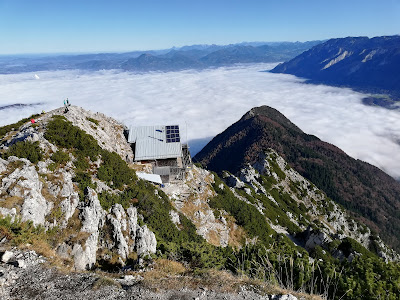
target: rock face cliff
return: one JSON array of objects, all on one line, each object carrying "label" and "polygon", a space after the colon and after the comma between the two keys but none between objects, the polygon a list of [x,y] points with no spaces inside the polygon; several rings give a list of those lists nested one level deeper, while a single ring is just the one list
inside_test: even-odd
[{"label": "rock face cliff", "polygon": [[384,36],[370,39],[366,37],[352,37],[332,39],[312,48],[289,61],[281,64],[274,68],[271,72],[291,74],[309,79],[311,82],[350,87],[357,89],[374,93],[388,93],[394,96],[395,99],[400,99],[400,91],[399,86],[400,76],[397,69],[400,63],[400,36]]}]

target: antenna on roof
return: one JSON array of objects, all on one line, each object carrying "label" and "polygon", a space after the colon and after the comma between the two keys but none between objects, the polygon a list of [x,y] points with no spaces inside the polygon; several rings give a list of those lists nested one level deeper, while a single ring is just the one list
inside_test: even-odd
[{"label": "antenna on roof", "polygon": [[148,137],[162,142],[163,142],[163,139],[159,139],[155,137],[149,136]]},{"label": "antenna on roof", "polygon": [[185,119],[186,131],[186,143],[188,146],[188,136],[187,123]]}]

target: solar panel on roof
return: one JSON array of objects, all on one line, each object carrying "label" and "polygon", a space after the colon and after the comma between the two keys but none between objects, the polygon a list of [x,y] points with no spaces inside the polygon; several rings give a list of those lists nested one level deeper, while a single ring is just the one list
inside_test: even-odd
[{"label": "solar panel on roof", "polygon": [[166,143],[171,143],[180,142],[179,126],[177,125],[168,125],[170,126],[166,126]]}]

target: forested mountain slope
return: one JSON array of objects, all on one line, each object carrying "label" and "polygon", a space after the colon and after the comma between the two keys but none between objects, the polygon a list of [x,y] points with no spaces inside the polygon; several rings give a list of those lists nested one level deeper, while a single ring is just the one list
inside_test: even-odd
[{"label": "forested mountain slope", "polygon": [[225,170],[235,173],[246,163],[254,163],[262,150],[269,148],[275,149],[292,167],[326,193],[331,198],[356,214],[358,218],[370,226],[375,231],[380,234],[386,242],[396,248],[400,249],[400,193],[400,183],[379,169],[367,163],[352,158],[334,145],[324,142],[314,136],[306,134],[275,109],[265,106],[251,109],[240,120],[218,135],[199,153],[194,158],[204,166],[219,173]]}]

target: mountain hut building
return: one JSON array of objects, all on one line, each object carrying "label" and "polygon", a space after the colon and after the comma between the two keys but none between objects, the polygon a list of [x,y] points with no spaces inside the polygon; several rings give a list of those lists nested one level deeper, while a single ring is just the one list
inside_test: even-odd
[{"label": "mountain hut building", "polygon": [[157,174],[161,176],[163,183],[179,180],[183,180],[187,169],[191,167],[192,162],[188,146],[187,144],[182,144],[179,125],[163,125],[159,126],[150,126],[130,127],[128,134],[128,142],[131,146],[134,153],[134,162],[149,163],[153,166],[153,174]]}]

